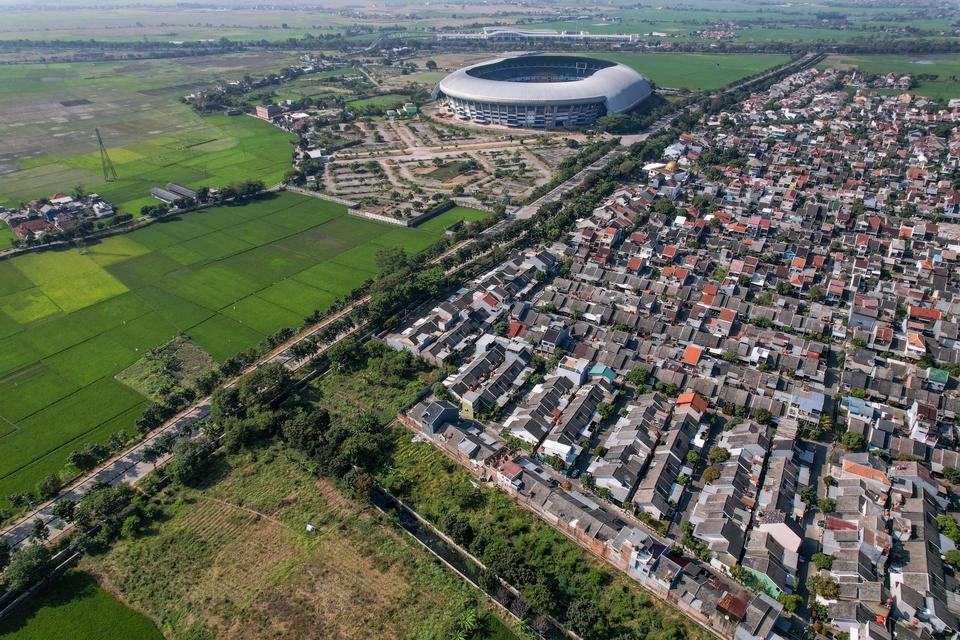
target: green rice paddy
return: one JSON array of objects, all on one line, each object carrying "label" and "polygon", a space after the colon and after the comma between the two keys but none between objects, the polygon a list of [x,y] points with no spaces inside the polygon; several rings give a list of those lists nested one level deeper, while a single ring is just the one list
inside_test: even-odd
[{"label": "green rice paddy", "polygon": [[54,638],[70,638],[74,640],[162,640],[163,636],[149,619],[124,605],[99,586],[90,575],[72,569],[14,615],[0,623],[0,635],[9,640],[48,640]]},{"label": "green rice paddy", "polygon": [[269,186],[279,182],[290,164],[295,136],[253,117],[216,115],[202,117],[204,131],[149,138],[128,146],[107,148],[119,176],[118,182],[104,182],[100,169],[100,157],[97,151],[66,157],[41,156],[20,162],[21,170],[0,177],[0,204],[15,206],[18,202],[70,190],[74,184],[81,184],[89,191],[95,191],[124,212],[138,214],[141,206],[157,202],[149,194],[149,189],[173,181],[190,187],[221,186],[256,175]]},{"label": "green rice paddy", "polygon": [[457,220],[483,218],[484,212],[457,207],[412,230],[349,216],[343,206],[286,192],[243,206],[226,206],[196,212],[90,245],[83,253],[76,249],[29,254],[0,262],[0,496],[31,489],[39,479],[62,468],[69,453],[87,442],[102,441],[120,429],[130,432],[147,399],[113,378],[152,348],[183,332],[219,362],[258,343],[281,328],[299,325],[307,314],[325,307],[376,274],[375,257],[383,246],[399,246],[414,254],[432,244]]},{"label": "green rice paddy", "polygon": [[954,54],[950,55],[939,54],[933,55],[899,56],[894,55],[876,56],[833,56],[828,59],[826,63],[843,68],[856,67],[867,74],[884,74],[891,73],[918,76],[933,76],[928,78],[917,79],[917,86],[909,91],[920,95],[948,100],[960,97],[960,55]]},{"label": "green rice paddy", "polygon": [[[217,80],[227,80],[278,68],[295,60],[294,53],[244,53],[194,58],[121,62],[0,65],[0,156],[0,206],[14,206],[25,200],[71,191],[76,184],[103,195],[129,213],[137,214],[142,205],[155,202],[149,195],[149,188],[172,181],[195,185],[217,186],[256,176],[271,184],[279,181],[290,164],[293,136],[252,117],[201,116],[180,101],[182,97]],[[99,130],[120,178],[117,182],[104,183],[94,128]],[[0,237],[0,246],[6,246],[10,238]]]},{"label": "green rice paddy", "polygon": [[790,56],[778,54],[682,54],[660,53],[604,53],[602,54],[584,54],[590,57],[596,57],[621,63],[631,67],[651,80],[658,86],[694,90],[715,90],[778,65],[784,64],[790,60]]}]

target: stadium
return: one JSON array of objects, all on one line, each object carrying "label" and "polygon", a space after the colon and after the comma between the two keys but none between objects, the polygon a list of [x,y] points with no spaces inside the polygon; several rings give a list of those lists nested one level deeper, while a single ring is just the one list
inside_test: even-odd
[{"label": "stadium", "polygon": [[573,56],[529,55],[490,60],[455,71],[442,80],[435,90],[435,97],[443,101],[450,113],[464,121],[532,129],[569,129],[589,126],[602,116],[631,110],[651,95],[652,91],[649,81],[634,70],[624,65],[604,60]]}]

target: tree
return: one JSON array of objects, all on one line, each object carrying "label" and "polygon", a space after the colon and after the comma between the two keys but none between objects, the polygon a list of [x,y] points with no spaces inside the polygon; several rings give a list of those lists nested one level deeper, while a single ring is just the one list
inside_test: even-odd
[{"label": "tree", "polygon": [[719,478],[721,474],[719,469],[715,466],[710,466],[705,469],[703,476],[703,480],[707,483],[711,483]]},{"label": "tree", "polygon": [[76,503],[72,500],[68,498],[62,498],[53,504],[52,510],[52,514],[56,517],[65,522],[70,522],[73,520]]},{"label": "tree", "polygon": [[824,577],[822,577],[819,581],[816,593],[821,596],[829,600],[836,599],[839,595],[839,585],[831,579]]},{"label": "tree", "polygon": [[771,418],[771,414],[768,410],[763,408],[758,408],[755,413],[754,416],[757,422],[763,425],[768,424]]},{"label": "tree", "polygon": [[950,565],[956,569],[960,567],[960,550],[956,549],[951,549],[945,553],[945,561]]},{"label": "tree", "polygon": [[945,467],[943,470],[943,474],[945,479],[954,484],[960,483],[960,470],[952,467]]},{"label": "tree", "polygon": [[53,554],[46,544],[33,544],[20,549],[13,554],[4,572],[4,578],[11,591],[20,591],[27,588],[42,578],[45,574]]},{"label": "tree", "polygon": [[47,499],[52,497],[57,494],[61,486],[61,482],[59,477],[57,474],[51,473],[44,478],[44,479],[37,483],[37,492],[42,499]]},{"label": "tree", "polygon": [[835,503],[832,499],[824,497],[818,500],[817,503],[817,507],[822,513],[827,514],[832,513],[835,508]]},{"label": "tree", "polygon": [[149,464],[154,465],[158,461],[162,454],[155,446],[149,445],[143,449],[142,453],[142,457],[143,461]]},{"label": "tree", "polygon": [[601,620],[601,613],[597,605],[592,599],[580,597],[572,601],[566,612],[566,622],[579,635],[585,637],[592,637],[596,635],[595,628]]},{"label": "tree", "polygon": [[648,370],[642,367],[635,367],[628,372],[625,377],[626,381],[636,387],[640,387],[644,385],[649,374]]},{"label": "tree", "polygon": [[803,598],[796,594],[791,594],[781,593],[778,597],[778,601],[782,604],[787,611],[791,613],[796,613],[801,607],[803,603]]},{"label": "tree", "polygon": [[174,482],[185,485],[190,485],[194,483],[201,477],[207,461],[212,453],[212,445],[204,436],[195,439],[187,438],[182,438],[178,440],[173,449],[173,461],[167,468],[168,475]]},{"label": "tree", "polygon": [[820,603],[811,603],[810,608],[811,618],[818,621],[823,622],[827,621],[829,618],[829,611],[827,607]]},{"label": "tree", "polygon": [[358,369],[365,363],[365,353],[362,347],[356,339],[351,336],[343,339],[329,348],[327,352],[327,357],[330,363],[331,369],[336,373],[349,373]]},{"label": "tree", "polygon": [[458,544],[467,548],[473,542],[475,534],[471,525],[467,520],[454,514],[450,514],[444,518],[441,525],[442,529]]},{"label": "tree", "polygon": [[713,444],[708,451],[708,459],[711,464],[717,464],[725,462],[730,458],[729,450]]},{"label": "tree", "polygon": [[86,448],[71,452],[68,457],[68,462],[81,472],[86,472],[94,468],[99,461],[99,459],[95,456]]},{"label": "tree", "polygon": [[952,515],[946,514],[941,514],[936,517],[941,532],[956,543],[960,545],[960,526]]},{"label": "tree", "polygon": [[121,517],[136,492],[124,482],[113,486],[102,482],[95,485],[84,494],[74,509],[73,520],[80,529],[88,529],[99,526],[106,530],[108,536],[112,535],[119,523]]},{"label": "tree", "polygon": [[841,438],[841,442],[848,448],[853,451],[863,451],[866,447],[866,441],[863,435],[847,431]]},{"label": "tree", "polygon": [[39,518],[35,518],[31,524],[31,532],[29,538],[35,542],[46,541],[49,537],[49,530],[45,522]]},{"label": "tree", "polygon": [[607,403],[599,403],[596,408],[597,413],[604,419],[609,418],[613,414],[614,408],[613,406]]},{"label": "tree", "polygon": [[432,71],[437,69],[438,67],[437,62],[432,59],[428,59],[425,63],[425,65],[427,69]]},{"label": "tree", "polygon": [[832,566],[833,558],[830,556],[821,552],[817,552],[811,556],[811,560],[818,568],[822,570],[826,569],[829,570]]},{"label": "tree", "polygon": [[9,564],[11,556],[11,548],[8,541],[4,538],[0,538],[0,572],[2,572]]},{"label": "tree", "polygon": [[699,461],[700,457],[699,453],[691,450],[687,452],[686,457],[686,461],[690,464],[695,464]]},{"label": "tree", "polygon": [[324,443],[325,435],[330,427],[330,416],[326,410],[306,411],[301,410],[283,424],[282,433],[284,438],[290,446],[310,456],[316,455]]}]

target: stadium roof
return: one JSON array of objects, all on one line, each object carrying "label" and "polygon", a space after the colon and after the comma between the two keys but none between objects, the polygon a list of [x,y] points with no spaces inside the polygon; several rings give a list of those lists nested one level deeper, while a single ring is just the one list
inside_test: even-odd
[{"label": "stadium roof", "polygon": [[[541,82],[521,82],[478,77],[468,72],[506,61],[512,58],[497,58],[455,71],[443,79],[438,86],[439,91],[450,97],[484,102],[520,104],[572,104],[605,101],[607,113],[618,113],[631,109],[651,94],[651,88],[646,78],[626,65],[598,60],[593,62],[610,65],[594,71],[591,75],[573,81]],[[577,58],[574,56],[550,56],[558,58]],[[532,59],[538,56],[528,56]]]}]

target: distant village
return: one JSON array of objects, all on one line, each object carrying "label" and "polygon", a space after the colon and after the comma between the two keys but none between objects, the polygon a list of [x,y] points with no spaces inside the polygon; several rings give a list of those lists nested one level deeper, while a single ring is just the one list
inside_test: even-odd
[{"label": "distant village", "polygon": [[7,209],[0,207],[0,219],[9,226],[19,241],[36,242],[51,236],[92,230],[94,221],[106,219],[116,215],[113,206],[94,193],[88,194],[79,191],[71,195],[59,193],[43,199],[32,201],[19,208]]},{"label": "distant village", "polygon": [[386,337],[387,343],[454,372],[404,417],[408,425],[460,463],[725,638],[805,638],[797,624],[825,634],[872,640],[913,639],[955,635],[960,629],[960,501],[960,179],[960,100],[948,104],[908,94],[880,96],[855,73],[811,69],[792,75],[727,111],[706,117],[644,168],[644,182],[622,187],[554,244],[518,253]]}]

